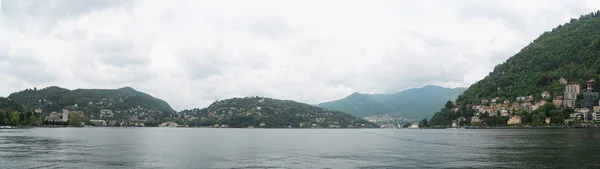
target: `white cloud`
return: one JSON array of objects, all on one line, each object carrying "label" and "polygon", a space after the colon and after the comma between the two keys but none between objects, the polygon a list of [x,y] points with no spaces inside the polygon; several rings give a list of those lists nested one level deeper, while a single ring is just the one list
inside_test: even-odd
[{"label": "white cloud", "polygon": [[27,88],[55,85],[71,88],[115,88],[130,86],[164,99],[177,109],[203,107],[215,100],[238,96],[252,96],[256,95],[314,103],[340,98],[353,92],[381,93],[434,84],[450,87],[467,86],[484,77],[497,65],[517,52],[540,34],[581,15],[597,9],[600,5],[594,1],[468,1],[349,1],[345,0],[325,1],[232,0],[220,1],[160,1],[156,0],[138,1],[65,0],[35,1],[3,0],[0,22],[0,78],[5,80],[0,85],[0,96]]}]

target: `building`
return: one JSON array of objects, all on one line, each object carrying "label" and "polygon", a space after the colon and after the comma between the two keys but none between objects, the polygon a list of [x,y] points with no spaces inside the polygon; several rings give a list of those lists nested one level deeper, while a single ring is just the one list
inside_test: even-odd
[{"label": "building", "polygon": [[38,114],[39,114],[43,112],[44,111],[40,108],[37,108],[33,111]]},{"label": "building", "polygon": [[574,112],[581,113],[588,113],[591,111],[587,108],[578,108],[574,110],[576,111]]},{"label": "building", "polygon": [[597,113],[592,113],[592,119],[595,121],[600,121],[600,113],[596,112]]},{"label": "building", "polygon": [[542,100],[538,102],[537,101],[536,106],[541,107],[545,105],[546,103],[546,101]]},{"label": "building", "polygon": [[[598,92],[593,92],[593,85],[594,81],[592,80],[586,82],[587,90],[584,92],[582,92],[582,98],[580,101],[580,103],[582,107],[586,107],[590,109],[593,109],[594,106],[598,106]],[[591,115],[590,118],[588,119],[591,119]]]},{"label": "building", "polygon": [[162,123],[158,126],[161,127],[178,127],[178,124],[174,122],[165,122],[163,123]]},{"label": "building", "polygon": [[110,110],[106,109],[102,109],[101,111],[100,109],[100,117],[102,118],[109,117],[113,117],[114,115],[114,113]]},{"label": "building", "polygon": [[557,108],[563,107],[562,106],[563,103],[562,96],[558,96],[554,98],[552,102],[555,106]]},{"label": "building", "polygon": [[564,77],[562,77],[559,79],[559,83],[562,84],[566,85],[568,82]]},{"label": "building", "polygon": [[[419,128],[418,124],[413,124],[408,128],[413,129],[418,129]],[[349,126],[349,128],[350,128],[350,127]]]},{"label": "building", "polygon": [[92,125],[99,126],[106,126],[107,124],[105,120],[103,120],[91,119],[90,122]]},{"label": "building", "polygon": [[500,110],[500,116],[508,116],[511,114],[506,110]]},{"label": "building", "polygon": [[489,103],[489,100],[485,99],[483,99],[480,101],[482,105],[483,103],[484,105]]},{"label": "building", "polygon": [[507,105],[511,103],[510,102],[509,100],[504,100],[504,102],[503,103]]},{"label": "building", "polygon": [[578,84],[570,84],[565,87],[565,92],[572,92],[576,94],[576,95],[580,94],[580,85]]},{"label": "building", "polygon": [[571,113],[569,116],[571,120],[578,119],[583,119],[583,114],[581,113]]},{"label": "building", "polygon": [[47,120],[50,121],[59,121],[58,114],[59,113],[57,113],[53,111],[53,112],[50,113],[50,115]]},{"label": "building", "polygon": [[507,122],[507,124],[512,125],[516,125],[521,124],[521,117],[519,115],[515,115],[511,117]]},{"label": "building", "polygon": [[588,108],[584,107],[585,108],[579,108],[575,109],[576,114],[579,114],[582,118],[582,119],[587,121],[592,120],[592,114]]},{"label": "building", "polygon": [[563,106],[569,108],[574,108],[576,103],[576,100],[572,99],[574,100],[568,99],[570,100],[565,99],[563,102]]},{"label": "building", "polygon": [[541,97],[545,99],[550,98],[550,92],[546,91],[544,91],[543,93],[542,91]]},{"label": "building", "polygon": [[551,118],[550,117],[546,117],[545,119],[545,123],[548,124],[550,124],[551,120]]},{"label": "building", "polygon": [[476,123],[480,122],[480,121],[479,117],[475,116],[471,117],[471,123]]},{"label": "building", "polygon": [[69,110],[67,109],[62,109],[62,120],[63,122],[67,122],[69,118]]},{"label": "building", "polygon": [[577,97],[580,93],[580,85],[578,84],[570,84],[565,87],[564,95],[563,106],[569,108],[574,108]]}]

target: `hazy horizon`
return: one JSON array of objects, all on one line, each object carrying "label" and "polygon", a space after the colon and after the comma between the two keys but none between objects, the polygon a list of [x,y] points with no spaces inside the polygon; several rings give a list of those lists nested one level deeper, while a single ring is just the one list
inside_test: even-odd
[{"label": "hazy horizon", "polygon": [[600,2],[564,0],[558,1],[442,1],[275,1],[189,1],[87,0],[54,0],[44,1],[22,0],[0,0],[0,78],[5,80],[0,85],[0,97],[29,88],[55,86],[71,89],[84,88],[117,88],[129,86],[167,101],[176,110],[204,107],[216,100],[239,96],[261,96],[293,100],[311,104],[340,99],[352,93],[394,93],[411,88],[417,88],[427,85],[436,85],[451,88],[468,86],[486,76],[493,68],[515,54],[541,34],[582,15],[600,9]]}]

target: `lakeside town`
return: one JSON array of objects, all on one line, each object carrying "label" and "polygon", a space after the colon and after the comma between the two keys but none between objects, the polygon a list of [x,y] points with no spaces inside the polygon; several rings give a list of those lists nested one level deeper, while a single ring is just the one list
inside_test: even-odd
[{"label": "lakeside town", "polygon": [[[149,108],[125,103],[127,98],[119,97],[93,99],[86,98],[71,105],[62,106],[62,111],[45,112],[42,107],[57,107],[56,101],[45,99],[34,100],[34,104],[39,106],[31,112],[4,112],[0,114],[3,119],[2,124],[10,124],[18,126],[63,127],[67,126],[82,127],[101,126],[112,127],[170,127],[253,128],[266,128],[275,125],[284,128],[363,128],[369,126],[363,122],[354,122],[342,125],[341,121],[323,117],[335,115],[330,111],[320,116],[317,109],[308,108],[308,114],[293,113],[289,118],[296,117],[306,119],[287,124],[280,124],[276,121],[265,122],[264,117],[273,117],[279,112],[287,111],[286,108],[265,108],[265,98],[249,97],[225,101],[217,101],[213,105],[217,109],[193,109],[166,113],[155,108]],[[459,105],[454,101],[450,101],[446,104],[445,109],[459,114],[463,111],[468,111],[472,113],[453,119],[451,125],[443,126],[429,126],[423,121],[407,118],[397,114],[393,114],[370,116],[361,118],[366,122],[378,124],[379,128],[445,128],[518,126],[570,126],[593,125],[600,122],[600,102],[598,98],[598,92],[594,92],[594,80],[586,81],[585,90],[579,84],[571,82],[564,78],[559,78],[558,83],[564,87],[563,91],[552,93],[546,90],[536,95],[520,96],[513,98],[502,98],[498,97],[481,99],[478,104]],[[229,124],[228,120],[233,118],[248,119],[249,123],[237,126]],[[493,120],[502,120],[501,124],[490,122],[490,118],[499,117]],[[23,93],[36,93],[37,89],[27,89]],[[27,101],[31,100],[33,94],[24,95]],[[53,89],[52,87],[43,90]]]},{"label": "lakeside town", "polygon": [[[480,104],[474,105],[464,105],[468,108],[475,110],[475,114],[469,119],[462,117],[455,119],[452,123],[453,128],[468,126],[485,126],[486,121],[481,118],[483,116],[495,117],[493,116],[509,117],[505,124],[511,126],[518,126],[523,124],[524,118],[517,112],[531,114],[543,106],[551,105],[559,111],[564,112],[569,112],[568,117],[564,118],[564,121],[558,121],[552,122],[552,120],[560,120],[549,116],[541,119],[546,125],[556,124],[571,125],[594,124],[600,122],[600,102],[598,99],[598,92],[594,92],[593,86],[594,80],[587,81],[585,90],[582,90],[580,85],[575,83],[570,83],[564,78],[560,78],[559,83],[565,86],[563,93],[559,93],[553,94],[545,90],[537,96],[532,95],[515,97],[513,102],[507,98],[501,98],[497,97],[489,99],[481,99]],[[456,102],[452,102],[454,106],[453,111],[458,112],[460,105],[456,105]],[[469,120],[470,125],[460,125]]]}]

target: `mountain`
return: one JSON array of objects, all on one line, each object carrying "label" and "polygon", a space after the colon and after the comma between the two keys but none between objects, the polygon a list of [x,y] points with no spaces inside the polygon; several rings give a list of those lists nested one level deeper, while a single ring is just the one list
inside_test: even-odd
[{"label": "mountain", "polygon": [[[581,16],[579,19],[573,19],[568,23],[564,25],[560,25],[549,32],[544,33],[519,52],[501,64],[497,65],[491,73],[483,79],[470,86],[458,99],[459,104],[479,103],[481,99],[489,99],[493,97],[499,97],[503,99],[515,100],[517,96],[527,96],[532,95],[538,97],[544,91],[549,91],[554,96],[560,95],[565,86],[559,83],[559,79],[563,77],[571,83],[583,84],[590,79],[600,80],[600,11]],[[600,87],[600,83],[595,83],[596,90]]]},{"label": "mountain", "polygon": [[353,115],[362,117],[367,116],[389,114],[397,114],[412,118],[417,118],[428,117],[438,110],[439,110],[439,105],[442,105],[449,100],[453,100],[467,88],[445,88],[438,86],[428,85],[421,88],[415,88],[406,90],[393,94],[366,94],[354,93],[342,99],[318,104],[317,106],[333,110],[343,111]]},{"label": "mountain", "polygon": [[137,91],[131,87],[127,87],[116,89],[81,89],[71,90],[53,86],[39,90],[35,89],[29,89],[11,94],[7,98],[23,106],[25,110],[31,111],[37,108],[41,108],[45,114],[53,111],[60,112],[65,108],[74,111],[80,111],[87,115],[98,117],[100,109],[107,109],[115,112],[116,116],[114,120],[120,120],[118,116],[129,117],[133,115],[137,116],[150,116],[154,119],[161,118],[175,112],[168,103],[162,100],[145,93]]},{"label": "mountain", "polygon": [[298,127],[303,128],[312,127],[313,124],[324,128],[333,127],[345,128],[354,127],[379,127],[367,121],[339,111],[334,111],[297,102],[288,100],[282,100],[260,97],[246,97],[244,98],[234,98],[213,102],[208,108],[185,110],[178,113],[182,116],[187,117],[192,120],[189,125],[196,126],[211,126],[217,124],[223,125],[225,124],[236,128],[253,126],[256,127],[277,128]]},{"label": "mountain", "polygon": [[[562,77],[569,82],[585,86],[585,82],[591,79],[600,81],[600,10],[586,15],[582,15],[579,19],[572,19],[567,23],[542,34],[536,39],[504,62],[494,67],[493,71],[483,79],[473,84],[462,94],[456,100],[462,110],[465,105],[479,105],[481,101],[497,97],[501,100],[507,100],[513,102],[517,101],[516,97],[525,96],[533,96],[534,101],[544,100],[549,101],[554,97],[563,95],[566,84],[559,81]],[[568,111],[572,109],[562,109],[563,114],[558,110],[551,110],[554,106],[550,103],[540,112],[533,111],[534,115],[522,114],[523,124],[535,124],[540,122],[543,117],[552,117],[553,122],[561,123],[564,119],[569,117]],[[440,113],[436,113],[430,121],[430,125],[448,125],[460,116],[469,117],[464,115],[473,113],[457,113],[447,110],[449,106],[445,106]],[[544,90],[550,92],[550,97],[542,100],[541,95]],[[595,82],[593,89],[600,89],[600,83]],[[489,124],[489,120],[481,119]]]}]

